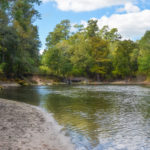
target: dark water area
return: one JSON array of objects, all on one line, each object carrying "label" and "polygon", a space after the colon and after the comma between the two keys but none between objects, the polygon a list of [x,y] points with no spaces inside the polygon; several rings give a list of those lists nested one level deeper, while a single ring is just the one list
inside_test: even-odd
[{"label": "dark water area", "polygon": [[58,86],[45,86],[17,87],[13,88],[5,89],[0,92],[0,97],[30,104],[43,108],[47,111],[53,114],[53,116],[58,123],[63,126],[67,136],[69,136],[76,147],[76,150],[150,150],[150,87],[133,85],[131,86],[126,85],[122,86],[112,85],[82,86],[74,86],[60,85]]}]

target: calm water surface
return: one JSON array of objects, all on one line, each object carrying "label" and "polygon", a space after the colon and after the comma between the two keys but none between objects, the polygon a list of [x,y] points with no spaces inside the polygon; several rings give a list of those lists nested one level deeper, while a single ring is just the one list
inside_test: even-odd
[{"label": "calm water surface", "polygon": [[0,92],[0,97],[3,98],[11,99],[27,103],[41,107],[52,114],[57,122],[64,127],[65,132],[66,130],[66,135],[70,136],[72,141],[76,146],[76,150],[142,150],[150,150],[150,88],[145,86],[114,86],[110,85],[92,86],[39,86],[23,87],[6,89]]}]

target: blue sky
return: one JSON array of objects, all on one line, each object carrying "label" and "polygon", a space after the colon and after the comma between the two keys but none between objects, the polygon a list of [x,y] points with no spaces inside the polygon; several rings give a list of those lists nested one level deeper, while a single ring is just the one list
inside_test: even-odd
[{"label": "blue sky", "polygon": [[110,28],[117,27],[120,33],[124,39],[130,39],[135,40],[140,38],[144,34],[146,30],[150,30],[150,1],[146,0],[43,0],[42,4],[40,6],[36,6],[36,9],[40,12],[41,16],[41,20],[38,20],[34,23],[38,26],[40,39],[42,43],[41,49],[42,51],[45,47],[45,40],[49,32],[53,30],[56,24],[58,24],[61,20],[65,19],[69,19],[73,25],[77,23],[86,25],[87,21],[92,18],[94,18],[98,19],[98,24],[99,28],[103,27],[104,25],[108,25]]}]

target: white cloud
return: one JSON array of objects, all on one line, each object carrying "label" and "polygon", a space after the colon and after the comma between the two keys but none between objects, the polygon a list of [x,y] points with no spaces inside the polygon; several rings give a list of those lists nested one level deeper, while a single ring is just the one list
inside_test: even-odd
[{"label": "white cloud", "polygon": [[124,11],[128,13],[137,12],[141,11],[140,10],[140,8],[136,6],[131,3],[126,3],[124,7],[125,8],[120,8],[116,11],[119,12],[124,12]]},{"label": "white cloud", "polygon": [[123,14],[113,14],[113,15],[109,17],[103,16],[102,18],[98,19],[98,25],[101,29],[104,25],[108,25],[110,28],[114,28],[114,27],[118,28],[119,32],[123,37],[124,38],[128,39],[129,38],[134,40],[135,39],[140,38],[144,34],[146,30],[150,30],[150,10],[143,10],[143,11],[131,13]]},{"label": "white cloud", "polygon": [[[86,28],[88,24],[86,21],[82,20],[81,22],[81,26],[82,25]],[[92,17],[91,19],[93,19]]]},{"label": "white cloud", "polygon": [[60,10],[67,11],[73,11],[77,12],[86,11],[90,11],[102,8],[113,6],[123,5],[130,2],[137,1],[135,0],[41,0],[44,2],[56,2],[57,6]]},{"label": "white cloud", "polygon": [[44,49],[42,49],[38,52],[42,55],[44,51]]}]

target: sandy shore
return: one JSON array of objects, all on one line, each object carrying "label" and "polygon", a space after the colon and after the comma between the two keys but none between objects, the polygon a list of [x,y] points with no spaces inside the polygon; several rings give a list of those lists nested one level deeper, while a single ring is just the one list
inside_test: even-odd
[{"label": "sandy shore", "polygon": [[20,85],[19,84],[14,82],[10,83],[5,82],[7,83],[4,82],[2,83],[0,83],[0,85],[2,88],[15,87],[19,87]]},{"label": "sandy shore", "polygon": [[61,132],[61,127],[57,125],[52,116],[36,107],[28,105],[29,104],[20,103],[7,100],[3,99],[0,99],[0,150],[72,150],[75,148],[74,147],[71,143],[69,137],[63,136],[65,135]]}]

